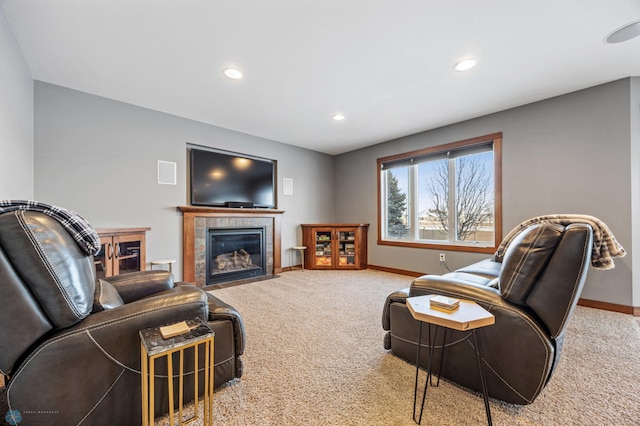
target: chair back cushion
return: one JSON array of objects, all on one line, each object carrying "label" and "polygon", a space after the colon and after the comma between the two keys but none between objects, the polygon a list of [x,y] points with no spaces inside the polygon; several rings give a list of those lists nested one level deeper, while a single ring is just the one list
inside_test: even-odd
[{"label": "chair back cushion", "polygon": [[561,335],[577,303],[584,284],[589,266],[593,244],[593,229],[587,224],[571,224],[565,228],[564,234],[547,266],[538,279],[535,286],[531,291],[526,302],[546,326],[551,337],[555,338]]},{"label": "chair back cushion", "polygon": [[36,301],[10,263],[1,246],[0,248],[0,301],[1,305],[0,310],[0,372],[7,375],[12,373],[16,362],[28,348],[47,332],[53,328]]},{"label": "chair back cushion", "polygon": [[546,266],[562,237],[565,226],[553,223],[543,222],[529,226],[514,238],[505,251],[499,278],[499,288],[504,298],[513,304],[526,305],[526,300],[538,277]]},{"label": "chair back cushion", "polygon": [[0,244],[13,267],[38,303],[49,321],[56,329],[68,327],[78,322],[90,314],[92,310],[95,284],[95,273],[92,256],[85,254],[66,230],[57,220],[38,212],[19,210],[0,214]]}]

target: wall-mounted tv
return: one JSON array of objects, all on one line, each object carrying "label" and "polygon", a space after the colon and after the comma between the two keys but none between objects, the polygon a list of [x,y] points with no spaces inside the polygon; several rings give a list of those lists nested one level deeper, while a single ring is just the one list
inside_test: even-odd
[{"label": "wall-mounted tv", "polygon": [[242,208],[275,208],[276,161],[232,152],[189,147],[190,183],[191,205],[219,207]]}]

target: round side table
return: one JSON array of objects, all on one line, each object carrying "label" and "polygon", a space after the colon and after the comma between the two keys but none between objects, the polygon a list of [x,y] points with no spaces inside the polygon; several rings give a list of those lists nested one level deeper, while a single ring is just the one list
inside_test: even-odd
[{"label": "round side table", "polygon": [[176,260],[174,259],[164,259],[160,260],[150,261],[150,268],[152,271],[154,266],[163,265],[168,265],[168,268],[169,272],[172,272],[172,264],[176,262]]},{"label": "round side table", "polygon": [[[306,246],[295,246],[291,248],[294,254],[296,250],[297,251],[300,253],[301,261],[301,266],[300,270],[304,271],[304,255],[306,248]],[[292,260],[291,270],[294,270],[293,266],[293,262]]]}]

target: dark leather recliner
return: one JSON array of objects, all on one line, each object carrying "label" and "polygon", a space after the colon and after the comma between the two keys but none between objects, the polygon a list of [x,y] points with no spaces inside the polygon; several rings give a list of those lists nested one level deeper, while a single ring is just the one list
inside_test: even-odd
[{"label": "dark leather recliner", "polygon": [[[30,211],[15,211],[0,214],[0,371],[7,381],[2,406],[20,413],[20,425],[45,424],[135,425],[141,423],[141,391],[139,330],[198,317],[206,321],[215,332],[215,387],[242,375],[241,357],[245,346],[245,333],[242,318],[234,308],[196,287],[188,285],[175,286],[171,274],[165,271],[146,271],[111,277],[107,281],[96,280],[93,257],[84,253],[57,220],[38,212]],[[156,379],[156,417],[167,412],[166,379]]]},{"label": "dark leather recliner", "polygon": [[[474,301],[495,315],[495,324],[477,330],[489,395],[500,400],[521,405],[532,403],[549,381],[559,361],[566,325],[576,305],[585,280],[592,250],[593,229],[587,224],[571,224],[567,226],[544,222],[530,225],[509,243],[502,258],[488,259],[442,276],[426,275],[415,279],[409,288],[392,293],[387,298],[382,317],[383,329],[388,330],[383,345],[399,356],[415,364],[419,325],[412,317],[405,303],[407,297],[436,294]],[[447,330],[442,376],[473,390],[481,391],[473,344],[468,332]],[[439,338],[435,345],[433,365],[439,366],[443,333],[439,333]],[[426,367],[428,351],[422,350],[420,364]]]}]

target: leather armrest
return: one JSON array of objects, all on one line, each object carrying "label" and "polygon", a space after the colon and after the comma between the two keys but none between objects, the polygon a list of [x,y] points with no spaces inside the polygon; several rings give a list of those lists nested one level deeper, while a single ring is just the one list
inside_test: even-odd
[{"label": "leather armrest", "polygon": [[[246,339],[244,322],[240,314],[235,308],[219,299],[210,293],[206,292],[208,298],[209,310],[209,321],[226,320],[230,321],[233,326],[235,349],[236,356],[242,355],[244,351]],[[192,283],[184,282],[177,282],[176,287],[195,287]]]},{"label": "leather armrest", "polygon": [[242,355],[244,351],[246,339],[244,322],[240,314],[233,307],[214,296],[210,293],[207,292],[209,308],[209,321],[224,320],[229,320],[233,325],[235,348],[236,357]]},{"label": "leather armrest", "polygon": [[394,292],[387,296],[383,310],[382,319],[382,325],[383,329],[387,331],[391,329],[390,320],[390,305],[395,302],[405,303],[406,298],[409,297],[409,288],[405,288]]},{"label": "leather armrest", "polygon": [[163,270],[149,270],[123,274],[109,277],[105,280],[110,282],[116,289],[125,303],[129,303],[166,290],[173,288],[174,284],[173,276],[170,272]]},{"label": "leather armrest", "polygon": [[166,290],[145,298],[128,303],[116,308],[92,314],[76,326],[66,329],[65,332],[71,332],[81,329],[89,329],[95,327],[102,328],[128,321],[134,321],[134,318],[140,318],[135,322],[139,322],[137,330],[154,326],[163,325],[197,317],[206,320],[208,311],[208,302],[206,294],[201,289],[181,287]]}]

